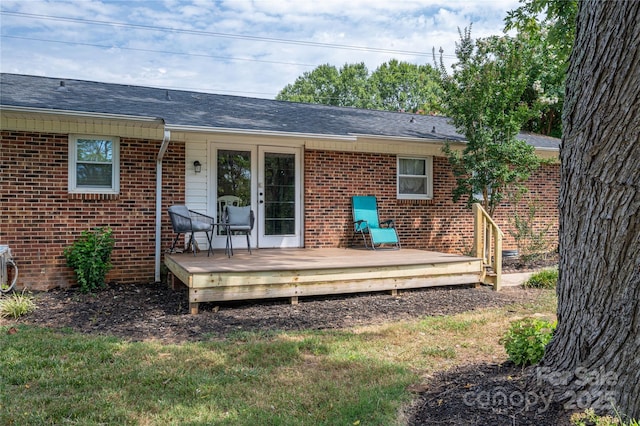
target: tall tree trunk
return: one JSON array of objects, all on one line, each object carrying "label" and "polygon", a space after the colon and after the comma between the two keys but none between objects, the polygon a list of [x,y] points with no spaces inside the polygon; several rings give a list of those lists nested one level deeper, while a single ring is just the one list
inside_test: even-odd
[{"label": "tall tree trunk", "polygon": [[558,287],[558,327],[538,370],[537,384],[541,384],[568,408],[610,409],[612,400],[618,412],[640,419],[640,0],[616,1],[588,0],[580,2],[576,38],[566,84],[567,92],[563,115],[564,135],[561,150],[560,231],[560,273]]}]

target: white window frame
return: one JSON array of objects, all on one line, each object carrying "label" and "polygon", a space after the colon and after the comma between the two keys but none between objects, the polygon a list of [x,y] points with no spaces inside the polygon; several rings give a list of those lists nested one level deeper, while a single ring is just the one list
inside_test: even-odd
[{"label": "white window frame", "polygon": [[[431,200],[433,197],[433,156],[397,156],[397,199],[418,200]],[[406,177],[407,178],[415,177],[427,179],[427,194],[400,194],[400,183],[401,179]],[[425,175],[404,175],[400,173],[400,162],[405,159],[408,160],[425,160]]]},{"label": "white window frame", "polygon": [[[69,150],[68,177],[69,193],[76,193],[103,194],[119,194],[120,190],[120,164],[119,153],[120,141],[119,137],[113,136],[79,135],[69,135]],[[112,142],[112,181],[110,187],[86,186],[77,186],[77,140],[94,140],[104,140]]]}]

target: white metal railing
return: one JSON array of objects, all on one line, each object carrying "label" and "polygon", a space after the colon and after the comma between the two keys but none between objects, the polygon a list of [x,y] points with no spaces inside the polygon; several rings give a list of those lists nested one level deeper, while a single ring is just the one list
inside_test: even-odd
[{"label": "white metal railing", "polygon": [[[489,215],[478,202],[473,204],[474,224],[474,256],[481,258],[483,261],[483,282],[493,284],[494,290],[499,290],[501,286],[502,264],[502,246],[504,234]],[[491,276],[486,273],[489,266],[494,272]]]}]

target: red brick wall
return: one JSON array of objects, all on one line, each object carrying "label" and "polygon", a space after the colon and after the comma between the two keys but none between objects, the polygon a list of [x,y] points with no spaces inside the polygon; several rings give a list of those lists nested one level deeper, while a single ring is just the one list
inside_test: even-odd
[{"label": "red brick wall", "polygon": [[548,251],[557,251],[558,243],[558,218],[559,214],[558,207],[560,180],[560,164],[543,164],[530,178],[527,184],[528,192],[524,194],[519,203],[514,206],[505,203],[497,210],[495,219],[505,233],[505,248],[516,248],[514,240],[509,231],[513,229],[514,217],[516,212],[521,218],[526,218],[532,206],[535,210],[535,216],[532,224],[535,232],[539,232],[545,235],[548,243]]},{"label": "red brick wall", "polygon": [[[20,269],[19,286],[36,289],[47,289],[58,286],[66,287],[74,283],[73,272],[66,265],[62,252],[85,230],[100,226],[109,226],[113,229],[116,242],[112,258],[113,268],[107,277],[109,281],[137,283],[150,282],[154,280],[156,158],[161,141],[121,138],[120,143],[120,194],[116,197],[81,197],[68,194],[68,136],[64,134],[49,134],[1,131],[0,136],[0,244],[9,245]],[[454,180],[445,158],[434,157],[434,199],[427,201],[396,200],[396,159],[395,155],[307,151],[305,157],[305,247],[342,247],[348,245],[352,234],[350,196],[375,194],[378,198],[381,218],[395,218],[403,246],[457,253],[466,253],[472,244],[472,216],[462,203],[453,204],[450,193]],[[163,162],[162,250],[169,248],[173,235],[166,210],[170,204],[185,203],[185,144],[173,141],[170,145]],[[526,198],[538,200],[540,228],[549,224],[553,245],[557,244],[557,209],[559,170],[558,165],[546,165],[534,175],[529,184],[531,190]],[[513,209],[505,205],[500,208],[496,219],[506,229]],[[506,248],[513,247],[513,240],[507,236]]]},{"label": "red brick wall", "polygon": [[[455,182],[446,158],[436,156],[433,163],[434,173],[433,199],[426,201],[396,200],[396,156],[383,154],[344,153],[329,151],[305,151],[305,247],[340,247],[348,245],[352,234],[351,195],[377,195],[381,221],[387,218],[395,219],[403,247],[419,248],[452,253],[468,253],[473,243],[473,218],[470,210],[466,209],[464,203],[452,203],[451,190]],[[525,205],[527,200],[537,200],[539,207],[537,218],[537,229],[549,225],[550,250],[557,246],[559,165],[545,165],[526,183],[530,190],[520,205]],[[515,248],[513,239],[508,234],[513,207],[506,204],[497,209],[496,218],[506,235],[505,248]]]},{"label": "red brick wall", "polygon": [[[62,250],[73,243],[83,230],[109,225],[114,231],[115,245],[112,255],[113,268],[106,277],[108,281],[139,283],[154,281],[156,159],[161,141],[120,138],[120,196],[81,196],[68,194],[68,136],[64,134],[48,134],[2,131],[0,135],[0,244],[9,245],[19,269],[19,286],[44,290],[57,286],[66,287],[75,282],[72,270],[67,266]],[[163,163],[163,213],[171,202],[184,202],[184,144],[171,142]],[[168,247],[172,236],[168,215],[163,215],[163,248]]]}]

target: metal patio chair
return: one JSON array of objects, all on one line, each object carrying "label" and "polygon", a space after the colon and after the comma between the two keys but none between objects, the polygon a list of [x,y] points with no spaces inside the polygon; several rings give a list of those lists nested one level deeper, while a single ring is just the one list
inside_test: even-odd
[{"label": "metal patio chair", "polygon": [[227,206],[241,206],[243,200],[239,197],[234,195],[224,195],[217,198],[217,204],[218,208],[217,213],[219,220],[219,222],[222,222],[225,210]]},{"label": "metal patio chair", "polygon": [[400,249],[400,241],[395,226],[395,221],[391,219],[380,222],[378,213],[377,200],[375,196],[352,196],[352,206],[354,229],[354,236],[360,234],[363,239],[365,247],[373,249],[382,245],[392,245],[396,249]]},{"label": "metal patio chair", "polygon": [[240,207],[228,205],[225,210],[225,213],[223,219],[223,225],[226,229],[227,237],[227,244],[226,249],[229,257],[233,254],[232,235],[240,233],[240,234],[244,233],[246,237],[248,250],[251,255],[250,235],[254,225],[255,218],[250,206],[246,206]]},{"label": "metal patio chair", "polygon": [[174,232],[177,234],[169,251],[173,253],[180,235],[189,233],[190,237],[188,242],[187,247],[192,249],[194,256],[196,255],[197,244],[194,237],[194,233],[201,232],[206,233],[208,245],[207,257],[213,252],[212,243],[213,234],[216,223],[215,219],[211,217],[189,209],[184,205],[172,205],[168,210]]}]

